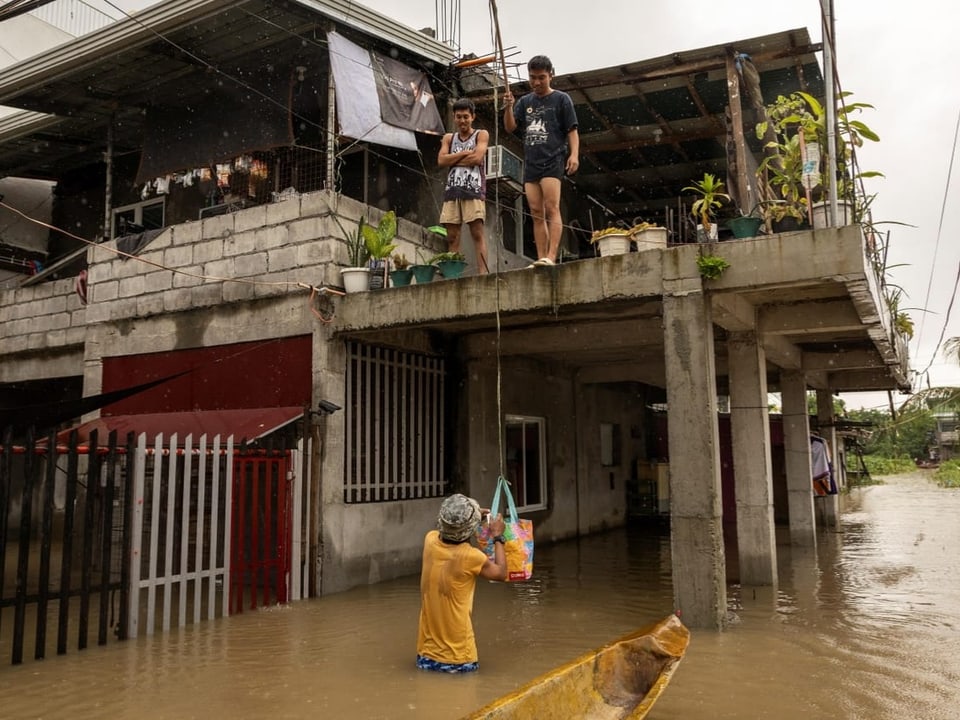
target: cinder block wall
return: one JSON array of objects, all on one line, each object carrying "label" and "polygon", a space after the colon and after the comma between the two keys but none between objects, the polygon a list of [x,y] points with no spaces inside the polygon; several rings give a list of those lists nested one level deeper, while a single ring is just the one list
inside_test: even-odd
[{"label": "cinder block wall", "polygon": [[[352,233],[362,215],[376,225],[384,213],[352,199],[323,190],[219,216],[168,227],[134,258],[120,256],[115,240],[88,249],[88,305],[81,304],[74,277],[26,287],[0,291],[0,365],[8,365],[0,380],[50,377],[52,371],[43,368],[43,356],[52,352],[60,357],[55,374],[83,374],[82,360],[90,326],[306,292],[313,286],[343,287],[338,269],[347,264],[347,248],[340,225]],[[421,226],[400,219],[397,242],[408,258],[432,241]],[[63,367],[65,356],[70,356],[76,368]]]}]

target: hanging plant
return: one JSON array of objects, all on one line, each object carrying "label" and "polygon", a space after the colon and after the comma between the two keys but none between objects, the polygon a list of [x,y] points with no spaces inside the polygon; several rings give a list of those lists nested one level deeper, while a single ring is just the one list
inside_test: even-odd
[{"label": "hanging plant", "polygon": [[696,262],[699,273],[703,278],[712,280],[719,278],[722,274],[731,265],[723,258],[718,256],[708,255],[699,255]]}]

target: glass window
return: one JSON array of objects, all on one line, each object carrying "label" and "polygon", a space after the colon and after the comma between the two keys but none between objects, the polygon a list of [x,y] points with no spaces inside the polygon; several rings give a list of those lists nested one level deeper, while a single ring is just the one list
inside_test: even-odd
[{"label": "glass window", "polygon": [[508,415],[506,419],[504,444],[506,474],[519,512],[546,509],[545,421],[543,418]]},{"label": "glass window", "polygon": [[160,198],[117,208],[114,210],[113,237],[118,237],[164,227],[164,199]]}]

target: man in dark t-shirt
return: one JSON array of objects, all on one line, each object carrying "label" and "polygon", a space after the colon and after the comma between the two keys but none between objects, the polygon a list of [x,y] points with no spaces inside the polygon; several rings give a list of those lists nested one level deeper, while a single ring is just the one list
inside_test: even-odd
[{"label": "man in dark t-shirt", "polygon": [[554,74],[552,62],[545,56],[536,56],[528,62],[529,83],[533,91],[516,101],[508,87],[505,93],[504,126],[508,132],[516,132],[522,136],[524,143],[524,187],[533,220],[534,238],[539,258],[531,265],[538,266],[556,264],[563,225],[560,209],[561,181],[564,174],[573,175],[579,167],[579,144],[578,123],[573,102],[567,93],[551,88],[551,81]]}]

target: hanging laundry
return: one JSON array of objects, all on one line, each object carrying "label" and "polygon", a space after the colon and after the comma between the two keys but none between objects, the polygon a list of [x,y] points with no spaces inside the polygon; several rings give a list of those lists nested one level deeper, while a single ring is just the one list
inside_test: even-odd
[{"label": "hanging laundry", "polygon": [[217,184],[221,187],[229,187],[232,167],[228,164],[217,164],[216,168],[217,176]]},{"label": "hanging laundry", "polygon": [[832,467],[829,460],[829,451],[825,439],[819,436],[810,434],[810,447],[811,469],[814,493],[818,496],[837,494],[836,486],[832,476]]}]

